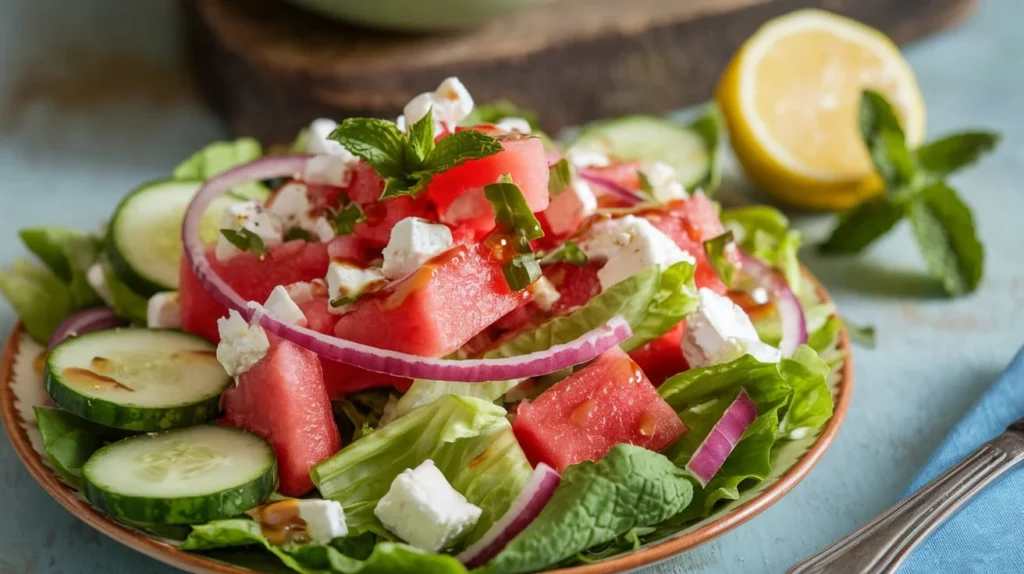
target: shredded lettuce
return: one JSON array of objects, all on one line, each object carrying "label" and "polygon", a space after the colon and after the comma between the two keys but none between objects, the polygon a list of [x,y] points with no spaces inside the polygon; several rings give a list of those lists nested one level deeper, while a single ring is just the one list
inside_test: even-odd
[{"label": "shredded lettuce", "polygon": [[502,397],[510,390],[521,382],[520,380],[483,382],[479,383],[452,382],[417,379],[398,402],[396,416],[403,416],[417,408],[428,404],[445,395],[455,395],[467,397],[473,397],[492,402]]},{"label": "shredded lettuce", "polygon": [[722,223],[733,232],[738,243],[744,251],[781,271],[793,292],[800,292],[802,277],[800,265],[797,255],[802,241],[802,234],[798,231],[789,229],[789,220],[778,210],[769,206],[757,205],[723,210],[720,215]]},{"label": "shredded lettuce", "polygon": [[98,304],[100,300],[96,292],[89,284],[86,278],[87,271],[95,262],[101,249],[101,240],[92,234],[85,234],[59,227],[22,228],[18,233],[26,247],[44,263],[49,270],[68,286],[73,306],[78,309]]},{"label": "shredded lettuce", "polygon": [[[173,172],[174,179],[204,181],[235,166],[247,163],[263,156],[262,147],[258,141],[252,138],[241,138],[231,141],[222,141],[212,143],[195,152],[175,168]],[[265,200],[270,195],[270,190],[260,182],[252,182],[234,188],[231,193],[243,199]]]},{"label": "shredded lettuce", "polygon": [[323,497],[341,502],[344,507],[350,531],[355,535],[369,530],[386,538],[390,537],[372,511],[401,471],[417,466],[426,459],[432,459],[455,489],[484,512],[472,531],[467,534],[466,542],[470,543],[480,537],[493,522],[502,516],[528,480],[532,470],[513,434],[504,409],[484,400],[446,395],[399,418],[348,446],[313,469],[311,475]]}]

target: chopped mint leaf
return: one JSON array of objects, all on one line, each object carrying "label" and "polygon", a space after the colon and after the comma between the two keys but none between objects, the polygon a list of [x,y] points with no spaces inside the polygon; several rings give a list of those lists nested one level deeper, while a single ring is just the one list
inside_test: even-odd
[{"label": "chopped mint leaf", "polygon": [[439,140],[426,162],[426,170],[431,175],[445,171],[472,159],[477,159],[497,154],[504,149],[499,141],[481,132],[473,130],[465,130],[453,133]]},{"label": "chopped mint leaf", "polygon": [[846,327],[850,340],[861,347],[870,348],[874,348],[876,344],[876,334],[875,327],[870,325],[859,326],[852,323],[847,320],[843,320],[843,323]]},{"label": "chopped mint leaf", "polygon": [[490,202],[494,210],[499,232],[511,234],[515,239],[517,250],[521,253],[531,253],[529,241],[541,238],[544,234],[539,222],[534,215],[518,186],[513,183],[510,176],[505,174],[498,183],[488,185],[484,187],[485,196]]},{"label": "chopped mint leaf", "polygon": [[335,308],[341,307],[348,304],[356,302],[358,299],[357,297],[345,296],[330,301],[330,307]]},{"label": "chopped mint leaf", "polygon": [[301,240],[308,242],[312,240],[311,234],[306,230],[298,226],[294,226],[287,231],[283,237],[284,241]]},{"label": "chopped mint leaf", "polygon": [[431,108],[424,117],[411,126],[408,137],[409,145],[407,149],[411,152],[412,157],[407,159],[409,164],[413,166],[417,170],[422,169],[425,165],[427,160],[435,149],[433,112]]},{"label": "chopped mint leaf", "polygon": [[262,257],[267,253],[267,249],[262,239],[258,235],[247,229],[243,229],[238,230],[226,229],[222,229],[221,233],[229,242],[242,251],[250,251]]},{"label": "chopped mint leaf", "polygon": [[918,165],[926,171],[937,177],[944,177],[976,162],[983,154],[992,150],[999,142],[1001,137],[998,133],[985,131],[969,131],[949,135],[921,146],[914,152]]},{"label": "chopped mint leaf", "polygon": [[354,231],[354,226],[358,223],[367,221],[365,215],[356,203],[351,203],[341,209],[334,215],[332,223],[335,231],[337,235],[351,235]]},{"label": "chopped mint leaf", "polygon": [[732,231],[728,231],[702,243],[709,262],[719,277],[727,287],[732,287],[736,269],[734,264],[726,257],[725,251],[728,246],[734,243],[734,239]]},{"label": "chopped mint leaf", "polygon": [[642,171],[637,171],[640,187],[640,191],[649,197],[654,197],[654,192],[653,187],[646,173]]},{"label": "chopped mint leaf", "polygon": [[334,131],[330,134],[329,138],[342,144],[348,151],[362,159],[376,171],[383,179],[404,178],[407,172],[405,164],[405,151],[408,144],[406,137],[393,122],[372,118],[349,118],[342,121]]},{"label": "chopped mint leaf", "polygon": [[549,196],[552,198],[556,197],[565,191],[571,186],[574,175],[574,171],[572,165],[566,158],[563,158],[549,168],[549,181],[548,186]]},{"label": "chopped mint leaf", "polygon": [[541,277],[541,269],[536,257],[532,254],[521,254],[516,256],[502,268],[507,284],[512,291],[519,291],[527,287]]},{"label": "chopped mint leaf", "polygon": [[543,265],[549,265],[563,261],[578,266],[582,266],[587,264],[589,259],[585,252],[573,241],[566,241],[563,245],[555,249],[540,260]]}]

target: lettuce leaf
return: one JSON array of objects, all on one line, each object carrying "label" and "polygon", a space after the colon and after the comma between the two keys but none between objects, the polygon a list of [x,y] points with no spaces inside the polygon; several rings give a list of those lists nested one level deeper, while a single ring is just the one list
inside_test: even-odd
[{"label": "lettuce leaf", "polygon": [[[263,156],[262,147],[258,141],[252,138],[240,138],[232,141],[222,141],[212,143],[195,152],[175,168],[173,172],[174,179],[204,181],[235,166],[247,163]],[[271,191],[260,182],[252,182],[234,188],[231,193],[244,199],[266,200]]]},{"label": "lettuce leaf", "polygon": [[116,430],[98,425],[60,409],[48,407],[34,407],[35,417],[48,458],[61,477],[69,484],[77,489],[81,489],[82,478],[81,471],[83,465],[91,455],[108,441],[117,439],[122,437]]},{"label": "lettuce leaf", "polygon": [[403,416],[350,444],[333,456],[312,469],[311,475],[323,497],[341,502],[344,507],[349,528],[353,535],[371,531],[385,538],[391,537],[372,512],[399,472],[417,465],[431,458],[455,489],[484,511],[475,528],[467,534],[466,542],[471,542],[480,537],[493,522],[502,516],[528,480],[533,470],[512,434],[505,410],[487,401],[474,398],[446,395]]},{"label": "lettuce leaf", "polygon": [[70,288],[49,271],[19,258],[13,262],[10,270],[0,270],[0,292],[8,301],[20,318],[27,332],[35,341],[45,345],[64,319],[76,310],[73,301]]},{"label": "lettuce leaf", "polygon": [[137,325],[147,325],[148,299],[137,293],[120,279],[105,260],[105,256],[101,258],[106,283],[111,295],[114,310],[117,315],[128,320]]},{"label": "lettuce leaf", "polygon": [[500,398],[518,384],[520,380],[483,382],[479,383],[450,382],[416,379],[398,402],[396,416],[402,416],[419,407],[429,404],[444,395],[453,395],[476,398],[492,402]]},{"label": "lettuce leaf", "polygon": [[693,489],[686,473],[660,454],[630,444],[618,444],[598,463],[586,461],[565,469],[561,483],[551,499],[534,521],[482,569],[488,574],[512,574],[536,571],[554,565],[587,549],[610,542],[634,528],[652,526],[680,513],[691,501]]},{"label": "lettuce leaf", "polygon": [[352,548],[347,542],[353,537],[337,540],[330,544],[311,543],[274,546],[264,537],[258,524],[249,519],[227,519],[196,526],[180,548],[191,551],[205,551],[236,547],[261,547],[273,554],[288,568],[301,574],[323,574],[328,573],[351,574],[421,574],[425,572],[444,574],[464,574],[467,570],[452,556],[437,554],[427,554],[407,545],[389,542],[378,542],[366,556],[349,556],[343,551]]},{"label": "lettuce leaf", "polygon": [[789,229],[789,221],[780,211],[770,206],[759,205],[723,210],[720,215],[721,220],[727,229],[732,230],[737,241],[744,251],[779,270],[783,273],[791,289],[799,293],[802,280],[801,266],[797,257],[802,240],[802,234],[798,231]]}]

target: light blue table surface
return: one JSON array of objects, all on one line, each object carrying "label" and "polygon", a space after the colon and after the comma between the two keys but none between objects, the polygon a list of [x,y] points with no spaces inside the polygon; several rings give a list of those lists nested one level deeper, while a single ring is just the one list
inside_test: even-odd
[{"label": "light blue table surface", "polygon": [[[877,327],[879,348],[856,351],[856,389],[843,430],[815,470],[793,492],[756,519],[713,542],[649,570],[647,574],[677,572],[778,572],[855,527],[891,504],[947,432],[1003,368],[1024,340],[1024,32],[1024,5],[1017,0],[988,0],[965,26],[910,47],[907,52],[928,103],[930,135],[966,126],[998,126],[1006,136],[999,150],[980,166],[952,180],[975,212],[988,256],[984,282],[975,296],[947,301],[926,276],[908,229],[903,227],[859,258],[823,260],[807,250],[804,260],[832,291],[845,317]],[[174,1],[80,0],[61,2],[2,0],[0,12],[0,265],[24,254],[14,232],[28,223],[92,227],[106,218],[119,198],[139,182],[166,175],[175,163],[206,142],[224,136],[221,125],[199,105],[180,63]],[[30,477],[6,440],[0,440],[0,573],[161,574],[174,571],[119,545],[87,527],[58,505]],[[828,228],[825,219],[811,218],[799,221],[813,240]],[[0,303],[0,331],[7,332],[16,318],[8,307]]]}]

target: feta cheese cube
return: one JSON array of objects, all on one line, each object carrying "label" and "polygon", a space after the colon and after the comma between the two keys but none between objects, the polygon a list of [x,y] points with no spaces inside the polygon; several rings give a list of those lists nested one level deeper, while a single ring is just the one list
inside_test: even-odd
[{"label": "feta cheese cube", "polygon": [[604,153],[598,150],[578,147],[574,147],[569,149],[566,155],[570,163],[578,168],[597,167],[608,167],[611,163],[610,158]]},{"label": "feta cheese cube", "polygon": [[319,499],[301,499],[297,501],[299,518],[305,523],[305,530],[310,539],[317,542],[330,543],[333,539],[348,536],[348,528],[342,505],[338,501]]},{"label": "feta cheese cube", "polygon": [[496,126],[504,131],[525,134],[531,134],[532,130],[530,124],[526,119],[518,117],[507,117],[497,122]]},{"label": "feta cheese cube", "polygon": [[578,245],[592,259],[607,259],[606,264],[597,272],[603,291],[618,283],[656,264],[664,268],[681,261],[695,263],[693,256],[679,248],[674,241],[659,230],[645,218],[628,215],[621,218],[604,221],[594,225],[585,239]]},{"label": "feta cheese cube", "polygon": [[161,292],[154,295],[148,300],[147,307],[147,328],[167,328],[176,329],[181,327],[181,320],[179,299],[179,295],[177,291],[171,292]]},{"label": "feta cheese cube", "polygon": [[[415,97],[407,103],[403,110],[403,116],[407,128],[420,121],[433,109],[434,103],[434,98],[433,94],[429,92],[424,92]],[[435,113],[434,121],[438,120]]]},{"label": "feta cheese cube", "polygon": [[644,173],[651,188],[652,193],[655,200],[661,203],[667,203],[671,201],[686,199],[688,195],[684,187],[677,179],[676,170],[670,165],[660,162],[653,162]]},{"label": "feta cheese cube", "polygon": [[285,185],[278,190],[268,211],[278,217],[284,234],[294,228],[302,229],[321,242],[327,242],[334,238],[335,234],[333,227],[326,217],[314,214],[313,206],[309,200],[307,186],[301,183],[292,182]]},{"label": "feta cheese cube", "polygon": [[284,286],[284,289],[295,304],[302,305],[309,302],[318,297],[325,297],[329,294],[325,280],[315,279],[309,282],[297,282]]},{"label": "feta cheese cube", "polygon": [[533,302],[541,309],[546,312],[550,312],[557,301],[561,298],[561,294],[547,277],[542,276],[530,286]]},{"label": "feta cheese cube", "polygon": [[414,272],[433,257],[451,248],[453,244],[453,237],[450,229],[442,224],[437,224],[421,218],[409,217],[398,222],[392,229],[388,244],[383,251],[383,274],[390,279],[398,279]]},{"label": "feta cheese cube", "polygon": [[472,112],[474,105],[473,99],[463,84],[455,77],[449,77],[442,82],[435,92],[425,92],[412,99],[403,110],[402,125],[400,129],[406,130],[426,116],[429,110],[433,116],[435,132],[446,129],[451,131]]},{"label": "feta cheese cube", "polygon": [[577,178],[571,183],[570,187],[551,199],[548,208],[543,212],[553,234],[558,235],[570,234],[575,231],[582,221],[594,213],[598,207],[597,198],[586,181]]},{"label": "feta cheese cube", "polygon": [[402,132],[407,133],[408,125],[404,114],[398,116],[395,121],[396,127]]},{"label": "feta cheese cube", "polygon": [[782,358],[779,350],[761,341],[753,324],[742,308],[727,297],[718,294],[706,288],[700,288],[698,294],[701,307],[686,318],[687,327],[682,343],[682,352],[688,363],[693,368],[704,367],[729,362],[748,353],[760,362],[777,362]]},{"label": "feta cheese cube", "polygon": [[[329,266],[326,279],[329,300],[332,302],[345,299],[355,299],[365,293],[374,291],[385,285],[387,281],[381,270],[373,267],[364,269],[343,261],[332,261]],[[340,305],[335,307],[332,303],[329,307],[330,313],[341,314],[347,312],[347,308]]]},{"label": "feta cheese cube", "polygon": [[295,325],[306,326],[307,320],[303,312],[289,294],[285,287],[278,285],[273,290],[264,304],[264,307],[268,314],[281,321]]},{"label": "feta cheese cube", "polygon": [[321,118],[314,121],[309,125],[307,147],[308,151],[315,155],[307,163],[303,179],[309,183],[344,187],[350,184],[351,178],[351,168],[360,160],[352,154],[339,142],[329,139],[330,134],[336,129],[338,124],[331,119]]},{"label": "feta cheese cube", "polygon": [[429,552],[437,552],[451,545],[462,534],[474,526],[482,514],[482,510],[467,501],[465,497],[454,489],[432,461],[428,459],[414,469],[406,469],[394,479],[387,494],[380,500],[375,508],[374,513],[384,526],[411,545]]},{"label": "feta cheese cube", "polygon": [[89,267],[86,273],[86,279],[88,283],[104,303],[109,307],[114,307],[114,302],[112,293],[106,280],[106,274],[102,264],[98,262]]},{"label": "feta cheese cube", "polygon": [[307,151],[312,154],[321,155],[342,155],[350,153],[339,142],[329,139],[330,134],[337,128],[338,124],[333,120],[326,118],[320,118],[311,122],[308,131]]},{"label": "feta cheese cube", "polygon": [[269,350],[270,342],[264,329],[258,325],[250,326],[236,310],[230,310],[228,317],[218,319],[218,329],[221,339],[216,352],[217,358],[228,374],[236,378],[250,369],[264,357]]},{"label": "feta cheese cube", "polygon": [[[283,242],[283,233],[280,220],[276,215],[266,210],[256,201],[248,201],[230,204],[223,211],[221,223],[221,229],[229,229],[237,231],[244,229],[251,232],[260,238],[268,249]],[[221,235],[218,239],[215,253],[218,260],[223,261],[238,255],[242,251]]]}]

